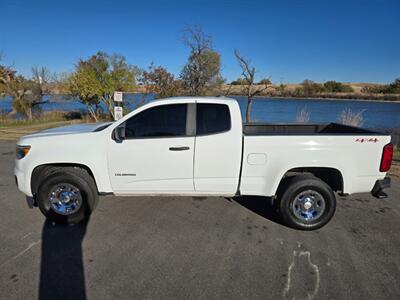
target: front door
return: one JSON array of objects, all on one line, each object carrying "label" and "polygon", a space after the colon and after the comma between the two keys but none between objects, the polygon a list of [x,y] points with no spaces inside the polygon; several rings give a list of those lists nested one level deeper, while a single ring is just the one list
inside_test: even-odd
[{"label": "front door", "polygon": [[125,139],[119,143],[110,138],[108,155],[110,180],[115,193],[126,194],[190,193],[194,191],[193,176],[193,161],[195,138],[187,127],[188,104],[169,104],[151,107],[133,116],[125,122]]}]

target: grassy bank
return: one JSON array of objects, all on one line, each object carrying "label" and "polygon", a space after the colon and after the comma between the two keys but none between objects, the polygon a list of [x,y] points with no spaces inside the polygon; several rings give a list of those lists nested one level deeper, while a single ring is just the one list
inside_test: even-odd
[{"label": "grassy bank", "polygon": [[36,117],[32,120],[22,119],[15,119],[9,118],[5,116],[0,117],[0,140],[18,140],[21,136],[29,134],[46,129],[51,128],[86,122],[90,121],[87,117],[80,114],[56,111],[52,111],[43,113]]},{"label": "grassy bank", "polygon": [[25,118],[15,118],[7,114],[0,115],[0,128],[9,127],[21,126],[28,125],[34,125],[52,122],[65,121],[75,121],[89,118],[87,116],[79,112],[70,112],[54,110],[53,111],[43,112],[39,113],[34,116],[32,120]]},{"label": "grassy bank", "polygon": [[40,122],[42,123],[36,122],[23,122],[15,123],[7,125],[0,124],[0,140],[5,140],[14,141],[18,140],[22,136],[27,135],[35,132],[51,128],[59,127],[83,122],[84,121],[76,120],[67,121],[54,121]]}]

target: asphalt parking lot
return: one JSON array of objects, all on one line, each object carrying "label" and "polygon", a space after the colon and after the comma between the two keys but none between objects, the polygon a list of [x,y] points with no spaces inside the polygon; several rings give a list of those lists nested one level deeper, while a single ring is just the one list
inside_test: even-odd
[{"label": "asphalt parking lot", "polygon": [[400,299],[400,180],[394,180],[387,199],[379,201],[366,193],[338,199],[338,207],[334,219],[324,228],[311,232],[298,231],[285,227],[271,210],[268,201],[262,198],[243,198],[233,200],[222,198],[103,197],[87,225],[73,226],[56,226],[46,223],[38,209],[28,209],[23,195],[16,190],[13,176],[14,142],[0,142],[0,299],[7,299],[182,299],[379,299]]}]

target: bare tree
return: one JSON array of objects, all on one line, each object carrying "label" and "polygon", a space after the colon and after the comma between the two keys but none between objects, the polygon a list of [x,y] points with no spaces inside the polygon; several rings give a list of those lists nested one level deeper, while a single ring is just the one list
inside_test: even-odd
[{"label": "bare tree", "polygon": [[190,54],[187,62],[181,72],[180,77],[184,86],[191,95],[204,95],[206,86],[215,86],[220,84],[222,78],[220,74],[220,69],[221,63],[220,58],[220,54],[214,50],[213,50],[211,37],[205,34],[200,26],[185,28],[185,33],[183,37],[183,42],[190,50]]},{"label": "bare tree", "polygon": [[32,118],[33,110],[35,107],[41,104],[47,103],[48,101],[43,100],[43,96],[50,93],[49,85],[51,78],[51,74],[49,70],[45,67],[38,67],[36,66],[32,68],[32,77],[30,85],[30,93],[28,94],[27,101],[29,103],[28,107],[28,116],[30,119]]},{"label": "bare tree", "polygon": [[184,34],[182,39],[185,46],[186,45],[189,49],[190,47],[191,52],[195,54],[200,54],[207,50],[212,50],[213,46],[213,44],[211,36],[205,34],[201,26],[197,25],[190,27],[186,27],[184,30]]},{"label": "bare tree", "polygon": [[23,99],[28,91],[28,88],[26,84],[26,79],[21,76],[17,75],[15,70],[10,67],[0,65],[0,91],[4,94],[11,96],[13,99],[12,110],[10,113],[10,115],[16,114],[18,112],[25,113],[22,108],[21,104],[19,103],[23,103]]},{"label": "bare tree", "polygon": [[33,68],[32,71],[33,75],[31,79],[27,79],[21,75],[17,75],[17,73],[13,68],[0,65],[0,91],[12,97],[14,102],[12,104],[13,110],[10,114],[14,114],[18,112],[24,114],[29,120],[33,120],[33,110],[39,110],[39,105],[46,102],[42,98],[44,94],[48,93],[48,92],[45,86],[46,85],[49,72],[44,68]]},{"label": "bare tree", "polygon": [[235,50],[234,53],[237,60],[241,68],[243,77],[245,82],[243,90],[247,98],[246,118],[246,122],[251,122],[251,108],[254,97],[260,94],[270,86],[268,84],[261,88],[256,87],[255,78],[256,72],[256,68],[251,66],[251,61],[240,54],[238,50]]}]

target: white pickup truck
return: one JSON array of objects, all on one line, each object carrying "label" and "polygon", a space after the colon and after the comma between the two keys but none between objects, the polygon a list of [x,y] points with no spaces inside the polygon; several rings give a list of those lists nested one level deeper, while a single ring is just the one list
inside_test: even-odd
[{"label": "white pickup truck", "polygon": [[95,207],[99,196],[108,194],[121,195],[226,196],[254,195],[272,197],[285,223],[297,229],[312,230],[325,225],[334,214],[336,203],[334,192],[344,195],[365,192],[370,192],[379,199],[387,196],[382,190],[390,186],[390,179],[385,176],[391,165],[393,149],[390,136],[362,129],[333,123],[325,124],[292,124],[242,123],[241,112],[236,100],[225,98],[174,98],[155,101],[138,108],[116,122],[111,123],[76,125],[46,130],[23,137],[17,142],[15,176],[18,188],[24,193],[32,206],[38,206],[47,219],[62,223],[77,223],[88,217]]}]

